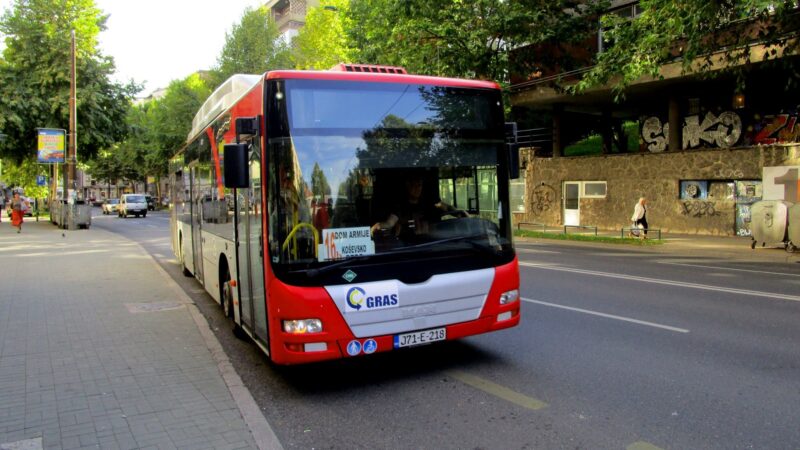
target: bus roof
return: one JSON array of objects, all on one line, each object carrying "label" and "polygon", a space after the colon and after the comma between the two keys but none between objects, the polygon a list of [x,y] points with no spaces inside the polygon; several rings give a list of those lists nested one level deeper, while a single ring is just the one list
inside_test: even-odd
[{"label": "bus roof", "polygon": [[496,82],[489,81],[416,75],[384,73],[351,72],[335,70],[319,71],[280,70],[265,73],[266,79],[308,79],[377,82],[388,83],[406,83],[468,88],[501,89]]},{"label": "bus roof", "polygon": [[191,130],[187,138],[187,142],[199,133],[206,127],[221,113],[228,109],[237,102],[258,83],[262,80],[263,75],[253,75],[235,74],[220,85],[206,100],[193,119]]}]

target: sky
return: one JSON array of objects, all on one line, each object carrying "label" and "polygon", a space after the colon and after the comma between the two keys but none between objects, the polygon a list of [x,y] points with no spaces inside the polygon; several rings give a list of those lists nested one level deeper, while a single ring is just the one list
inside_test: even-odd
[{"label": "sky", "polygon": [[[99,34],[100,48],[103,54],[115,58],[116,70],[115,81],[126,82],[131,79],[146,86],[139,96],[146,96],[156,89],[167,87],[170,81],[183,78],[198,70],[212,68],[225,42],[225,35],[240,19],[245,8],[258,6],[267,0],[95,0],[96,5],[110,16],[106,24],[107,29]],[[4,11],[12,4],[12,0],[0,0],[0,10]]]}]

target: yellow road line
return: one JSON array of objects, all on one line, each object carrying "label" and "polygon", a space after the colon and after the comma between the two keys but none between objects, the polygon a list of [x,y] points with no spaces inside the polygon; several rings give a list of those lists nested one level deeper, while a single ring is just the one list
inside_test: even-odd
[{"label": "yellow road line", "polygon": [[661,448],[647,442],[642,441],[638,441],[626,447],[626,450],[662,450]]},{"label": "yellow road line", "polygon": [[539,400],[514,391],[508,388],[477,376],[471,375],[461,371],[446,371],[447,375],[461,382],[494,396],[531,410],[536,410],[544,408],[548,406],[546,403]]}]

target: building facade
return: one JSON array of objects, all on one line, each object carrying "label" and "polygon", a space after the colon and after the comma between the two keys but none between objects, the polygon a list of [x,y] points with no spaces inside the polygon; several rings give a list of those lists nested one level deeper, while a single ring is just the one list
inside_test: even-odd
[{"label": "building facade", "polygon": [[305,23],[305,17],[309,9],[319,5],[319,0],[270,0],[265,3],[265,7],[269,9],[270,13],[278,28],[285,42],[289,44],[293,38],[297,35],[299,30]]},{"label": "building facade", "polygon": [[[658,77],[644,77],[631,83],[621,101],[609,87],[594,88],[578,96],[565,93],[562,86],[581,72],[603,45],[602,30],[575,52],[576,67],[539,68],[535,72],[514,75],[511,102],[517,116],[537,117],[538,128],[521,131],[521,142],[529,142],[522,158],[525,170],[525,207],[515,214],[518,221],[555,225],[580,225],[611,229],[629,228],[633,208],[640,196],[648,199],[648,223],[662,231],[719,235],[750,235],[750,207],[756,200],[769,199],[798,202],[798,173],[800,169],[800,94],[785,88],[788,74],[778,66],[766,64],[767,55],[776,48],[754,43],[750,60],[743,63],[744,83],[713,65],[708,70],[721,72],[713,78],[684,74],[680,62],[663,64]],[[637,2],[614,1],[615,13],[634,18],[639,12]],[[540,47],[518,49],[515,58],[541,58],[549,49]],[[793,53],[782,57],[797,58]]]}]

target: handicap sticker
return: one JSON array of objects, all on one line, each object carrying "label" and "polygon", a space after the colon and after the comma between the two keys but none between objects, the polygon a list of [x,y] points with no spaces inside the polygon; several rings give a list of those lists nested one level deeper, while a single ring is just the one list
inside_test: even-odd
[{"label": "handicap sticker", "polygon": [[373,339],[369,339],[364,342],[363,346],[363,350],[365,354],[370,354],[374,353],[377,349],[377,344],[375,340]]},{"label": "handicap sticker", "polygon": [[354,356],[358,355],[361,351],[362,346],[360,342],[356,340],[353,340],[348,343],[347,347],[347,351],[350,356]]}]

